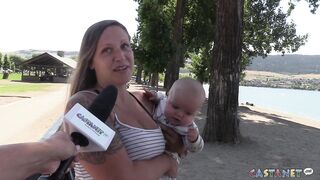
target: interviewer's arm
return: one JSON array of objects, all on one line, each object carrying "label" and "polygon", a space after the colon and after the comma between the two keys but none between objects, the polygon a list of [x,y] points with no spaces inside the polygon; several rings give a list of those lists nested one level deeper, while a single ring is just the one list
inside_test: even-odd
[{"label": "interviewer's arm", "polygon": [[52,173],[56,170],[60,163],[60,161],[68,158],[76,153],[76,149],[70,138],[66,133],[62,132],[58,132],[47,140],[42,142],[22,143],[18,144],[2,145],[0,147],[0,180],[24,179],[35,173]]}]

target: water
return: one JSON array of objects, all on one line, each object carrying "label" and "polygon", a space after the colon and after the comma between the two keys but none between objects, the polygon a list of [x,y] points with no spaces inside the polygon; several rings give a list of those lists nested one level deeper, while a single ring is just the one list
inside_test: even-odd
[{"label": "water", "polygon": [[[252,87],[240,86],[239,91],[239,103],[244,103],[248,102],[258,106],[263,107],[277,111],[288,113],[294,115],[300,116],[317,120],[320,120],[320,92],[318,91],[296,90],[292,89],[270,88],[256,87]],[[208,85],[204,85],[207,95],[208,93]]]}]

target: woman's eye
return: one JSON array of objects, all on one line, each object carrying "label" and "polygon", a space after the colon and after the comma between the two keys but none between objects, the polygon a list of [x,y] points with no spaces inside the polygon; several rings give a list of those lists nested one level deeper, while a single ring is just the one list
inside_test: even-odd
[{"label": "woman's eye", "polygon": [[130,50],[131,48],[129,44],[125,43],[121,45],[121,48],[125,50]]},{"label": "woman's eye", "polygon": [[112,52],[112,48],[107,47],[109,48],[104,48],[102,52],[103,53],[111,54],[110,53]]}]

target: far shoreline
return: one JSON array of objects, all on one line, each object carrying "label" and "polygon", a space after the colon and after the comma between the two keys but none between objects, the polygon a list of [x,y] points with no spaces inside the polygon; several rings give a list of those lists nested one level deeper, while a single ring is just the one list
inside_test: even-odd
[{"label": "far shoreline", "polygon": [[244,104],[240,104],[238,107],[238,108],[245,107],[255,111],[262,112],[274,115],[279,116],[288,121],[297,123],[299,124],[308,126],[318,128],[320,129],[320,120],[315,119],[313,118],[305,117],[290,113],[286,112],[279,111],[274,109],[261,106],[255,106],[257,105],[251,106],[249,106]]}]

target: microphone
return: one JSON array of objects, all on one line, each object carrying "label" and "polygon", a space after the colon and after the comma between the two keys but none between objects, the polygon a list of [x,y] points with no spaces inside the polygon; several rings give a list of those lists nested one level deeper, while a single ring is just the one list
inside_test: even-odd
[{"label": "microphone", "polygon": [[[95,99],[89,107],[87,111],[84,107],[77,103],[64,115],[64,120],[69,128],[70,135],[75,145],[80,145],[80,152],[105,151],[110,144],[115,134],[116,133],[103,122],[109,117],[109,116],[115,104],[117,97],[117,87],[110,85],[105,88]],[[50,176],[44,179],[54,180],[61,180],[65,177],[65,173],[68,168],[73,161],[75,157],[73,156],[61,162],[57,170]],[[41,177],[38,179],[43,179]]]},{"label": "microphone", "polygon": [[79,104],[75,104],[64,116],[64,121],[68,129],[68,131],[73,133],[70,134],[74,143],[81,146],[79,152],[105,151],[108,147],[115,133],[112,129],[107,126],[104,122],[111,112],[114,106],[117,96],[117,91],[116,87],[112,86],[107,86],[96,98],[93,102],[89,107],[88,110],[83,107]]},{"label": "microphone", "polygon": [[[66,123],[76,128],[71,134],[72,139],[75,144],[85,148],[81,152],[90,151],[105,151],[108,147],[115,133],[114,131],[104,124],[104,122],[110,114],[115,104],[117,96],[117,88],[113,86],[107,86],[96,98],[93,102],[88,109],[88,111],[79,104],[76,104],[65,116]],[[48,180],[59,180],[63,178],[67,169],[70,165],[74,159],[74,157],[69,158],[69,159],[62,161],[57,171],[50,176]],[[90,139],[93,143],[89,143]],[[86,137],[88,137],[89,141],[88,140]]]}]

